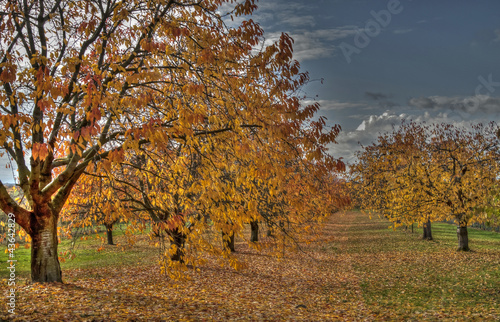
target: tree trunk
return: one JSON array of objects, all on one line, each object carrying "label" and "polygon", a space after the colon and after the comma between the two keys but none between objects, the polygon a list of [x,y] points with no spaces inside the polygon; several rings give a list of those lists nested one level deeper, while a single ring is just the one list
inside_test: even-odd
[{"label": "tree trunk", "polygon": [[229,234],[229,235],[222,232],[222,233],[224,248],[228,248],[230,251],[231,252],[235,252],[235,242],[234,233]]},{"label": "tree trunk", "polygon": [[44,213],[36,215],[32,213],[30,218],[31,230],[30,236],[32,240],[31,251],[31,272],[32,282],[62,282],[62,275],[60,265],[58,258],[58,253],[57,249],[58,245],[57,230],[57,219],[47,207],[44,212]]},{"label": "tree trunk", "polygon": [[251,223],[250,221],[251,231],[251,236],[250,241],[253,242],[258,242],[259,234],[259,228],[258,221],[252,221]]},{"label": "tree trunk", "polygon": [[470,250],[468,244],[468,236],[467,225],[462,225],[462,222],[461,224],[457,229],[458,244],[459,243],[458,251],[468,251]]},{"label": "tree trunk", "polygon": [[107,239],[108,245],[114,245],[113,240],[113,224],[105,224],[106,229]]},{"label": "tree trunk", "polygon": [[423,239],[427,240],[431,240],[433,239],[432,234],[431,227],[431,223],[430,218],[428,218],[426,223],[424,223],[423,228]]},{"label": "tree trunk", "polygon": [[181,263],[184,263],[185,250],[184,246],[185,246],[186,237],[185,233],[180,232],[177,228],[168,232],[171,238],[171,245],[175,245],[176,247],[176,252],[172,255],[171,256],[171,260],[173,261],[177,261]]}]

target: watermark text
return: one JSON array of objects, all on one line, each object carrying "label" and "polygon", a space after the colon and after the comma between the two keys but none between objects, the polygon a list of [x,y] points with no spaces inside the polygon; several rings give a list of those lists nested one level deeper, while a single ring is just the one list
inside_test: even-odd
[{"label": "watermark text", "polygon": [[364,29],[359,30],[353,39],[354,45],[343,41],[339,46],[347,62],[351,64],[353,54],[360,54],[362,49],[368,46],[373,38],[379,35],[383,28],[387,27],[390,23],[393,15],[399,14],[404,10],[399,0],[389,0],[387,4],[387,9],[383,9],[377,12],[373,10],[369,13],[372,17],[365,22]]},{"label": "watermark text", "polygon": [[15,315],[16,291],[16,265],[17,261],[15,258],[15,238],[16,234],[15,221],[15,215],[12,213],[8,213],[8,231],[7,236],[8,246],[7,250],[8,250],[7,268],[10,273],[8,281],[9,290],[8,288],[7,302],[8,312]]}]

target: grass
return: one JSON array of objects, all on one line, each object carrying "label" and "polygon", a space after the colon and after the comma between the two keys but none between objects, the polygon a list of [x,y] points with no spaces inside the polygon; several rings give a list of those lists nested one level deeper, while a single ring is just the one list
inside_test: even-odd
[{"label": "grass", "polygon": [[[97,253],[102,241],[92,238],[80,242],[75,249],[76,259],[62,262],[64,285],[40,286],[29,284],[19,287],[18,298],[18,318],[46,320],[126,320],[130,319],[171,320],[301,320],[313,321],[346,320],[408,320],[412,321],[435,320],[500,320],[500,237],[498,233],[469,229],[470,252],[457,252],[456,226],[439,223],[433,224],[433,241],[422,240],[420,228],[412,234],[407,231],[388,229],[389,222],[378,218],[370,219],[361,212],[348,212],[344,215],[335,214],[325,226],[321,237],[317,242],[304,246],[306,253],[289,254],[282,260],[259,254],[238,243],[236,256],[250,264],[246,270],[238,272],[226,267],[221,268],[217,261],[209,258],[206,265],[198,271],[188,272],[190,280],[177,282],[160,275],[153,259],[158,251],[144,238],[125,250],[115,246],[107,246]],[[20,261],[28,263],[28,250],[20,249],[15,251]],[[125,244],[126,236],[122,234],[116,238],[119,243]],[[69,245],[63,240],[59,251],[64,251]],[[0,291],[7,285],[0,280]],[[6,256],[2,253],[0,260],[5,262]],[[2,279],[6,272],[2,268]]]},{"label": "grass", "polygon": [[[158,250],[149,245],[149,237],[136,233],[135,243],[132,245],[128,240],[123,227],[117,227],[113,233],[115,245],[106,245],[107,240],[104,226],[97,228],[101,232],[98,238],[95,234],[90,234],[76,240],[74,244],[72,239],[62,239],[58,246],[58,250],[61,266],[63,272],[69,269],[88,269],[111,266],[136,265],[140,264],[144,259],[153,257],[158,254]],[[16,268],[16,276],[22,279],[26,279],[30,278],[30,269],[31,249],[26,249],[22,243],[19,248],[15,250]],[[0,263],[6,263],[9,255],[2,250],[0,253]],[[0,271],[0,279],[8,277],[9,271],[2,269]],[[104,237],[104,244],[101,238],[99,237]]]},{"label": "grass", "polygon": [[[474,252],[474,250],[493,249],[497,249],[500,242],[500,233],[472,228],[468,228],[469,245]],[[451,224],[443,223],[432,223],[432,230],[433,236],[437,243],[442,243],[446,247],[458,247],[457,241],[456,226]],[[422,233],[420,229],[418,233]]]},{"label": "grass", "polygon": [[434,241],[425,241],[420,239],[422,232],[419,228],[413,235],[401,230],[395,231],[387,230],[387,221],[379,219],[367,222],[365,216],[359,213],[354,216],[356,224],[352,225],[349,230],[350,236],[354,237],[344,250],[355,257],[354,271],[361,277],[360,285],[362,289],[364,301],[376,313],[386,312],[388,308],[399,318],[412,319],[416,316],[426,317],[451,318],[461,312],[462,318],[484,319],[493,311],[498,317],[500,298],[500,234],[469,228],[469,241],[472,252],[455,252],[457,245],[456,227],[450,224],[436,223],[432,226]]}]

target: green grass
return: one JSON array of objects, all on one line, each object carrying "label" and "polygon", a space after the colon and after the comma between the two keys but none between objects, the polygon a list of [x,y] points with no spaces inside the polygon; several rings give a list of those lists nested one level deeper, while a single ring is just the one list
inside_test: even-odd
[{"label": "green grass", "polygon": [[[24,315],[19,319],[32,319],[31,314],[38,314],[39,319],[56,320],[63,316],[84,320],[90,317],[101,317],[104,311],[109,316],[124,313],[117,320],[132,318],[141,319],[162,310],[177,318],[190,313],[193,320],[210,320],[225,310],[239,310],[234,316],[241,317],[255,311],[255,305],[263,303],[261,315],[248,320],[258,320],[265,316],[272,320],[305,320],[309,321],[342,320],[439,321],[486,320],[497,321],[500,317],[500,241],[498,233],[469,229],[470,252],[458,252],[455,225],[439,223],[433,224],[433,241],[421,240],[422,230],[416,228],[413,234],[402,229],[392,230],[388,221],[378,218],[371,220],[362,212],[349,212],[343,215],[337,213],[329,220],[319,241],[305,246],[309,254],[291,254],[281,261],[247,251],[237,252],[235,256],[246,258],[250,269],[239,272],[220,268],[220,263],[213,258],[199,271],[189,273],[193,280],[177,284],[159,275],[153,264],[158,252],[144,235],[139,235],[137,244],[122,250],[122,246],[102,246],[102,242],[91,235],[87,240],[79,241],[74,248],[75,259],[62,262],[64,285],[38,286],[20,282],[19,303],[30,303],[19,308]],[[17,275],[29,277],[29,249],[15,250],[19,263]],[[118,230],[116,234],[116,242],[125,245],[127,236]],[[70,240],[63,240],[58,250],[62,252],[71,249]],[[7,269],[0,269],[0,284],[7,276]],[[307,311],[297,311],[296,306],[299,302],[307,306]],[[64,303],[57,314],[54,303]],[[5,263],[7,256],[1,253],[0,261]],[[47,289],[46,296],[40,296],[42,290]],[[132,305],[135,314],[127,312]],[[180,305],[179,298],[188,306]]]},{"label": "green grass", "polygon": [[464,312],[464,319],[471,317],[478,318],[496,308],[497,312],[500,301],[500,234],[493,232],[469,229],[469,245],[472,252],[457,252],[456,226],[438,222],[432,225],[433,241],[421,240],[422,230],[417,228],[413,234],[400,230],[394,231],[387,229],[388,222],[378,218],[370,221],[359,212],[356,218],[357,224],[352,225],[349,232],[352,237],[346,250],[355,256],[354,267],[357,274],[362,277],[360,283],[366,304],[376,312],[391,309],[402,319],[428,314],[434,316],[443,310],[442,317],[446,318],[450,310]]},{"label": "green grass", "polygon": [[[149,238],[144,234],[136,233],[137,241],[133,246],[128,241],[124,229],[117,228],[113,233],[115,246],[105,244],[107,241],[104,226],[101,226],[99,236],[104,238],[104,242],[93,233],[76,240],[74,246],[72,239],[63,239],[58,246],[58,252],[60,256],[61,268],[63,272],[68,269],[84,269],[110,266],[139,265],[146,258],[154,258],[157,254],[158,250],[148,243]],[[19,248],[15,250],[16,268],[16,277],[26,279],[30,278],[30,271],[31,249],[26,249],[22,243]],[[7,246],[3,244],[0,253],[0,263],[5,263],[4,268],[0,269],[0,279],[8,278],[9,273],[7,265],[8,254],[4,252]],[[74,257],[70,256],[72,253]]]},{"label": "green grass", "polygon": [[[500,234],[492,231],[487,231],[469,227],[468,230],[469,246],[472,250],[493,249],[498,249],[500,242]],[[432,223],[432,231],[433,237],[437,243],[441,243],[447,247],[458,247],[457,235],[456,230],[457,229],[455,225],[444,223]],[[421,228],[417,233],[422,234]]]},{"label": "green grass", "polygon": [[[381,219],[375,218],[371,221],[364,221],[351,230],[350,234],[355,237],[350,240],[350,252],[356,253],[391,252],[397,251],[428,252],[434,253],[444,250],[454,250],[457,245],[456,226],[445,223],[432,223],[433,241],[421,241],[422,229],[415,226],[413,235],[407,230],[399,229],[395,231],[388,229],[389,223]],[[73,247],[71,240],[62,240],[58,247],[59,253],[71,252],[76,256],[70,260],[67,254],[62,256],[61,266],[62,270],[78,268],[92,268],[116,265],[133,265],[139,263],[144,259],[145,255],[152,256],[156,255],[156,250],[152,247],[143,242],[133,247],[128,247],[125,235],[126,226],[122,225],[114,229],[114,240],[119,246],[103,245],[101,239],[97,238],[95,233],[88,235],[86,240],[77,240]],[[469,242],[472,252],[486,250],[498,250],[500,246],[500,233],[469,228]],[[18,277],[30,277],[30,250],[22,246],[15,251],[16,267],[16,273]],[[3,245],[0,255],[0,263],[6,263],[8,254],[3,252],[7,246]],[[5,278],[9,275],[7,269],[0,269],[0,278]],[[338,252],[337,246],[331,245],[322,248]],[[106,238],[104,226],[99,226],[100,236]],[[104,250],[97,251],[102,245]]]}]

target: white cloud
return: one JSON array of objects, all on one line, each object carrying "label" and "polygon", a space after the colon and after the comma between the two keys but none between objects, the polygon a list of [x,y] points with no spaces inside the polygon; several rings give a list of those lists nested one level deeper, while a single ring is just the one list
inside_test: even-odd
[{"label": "white cloud", "polygon": [[348,25],[340,27],[327,29],[321,29],[309,31],[305,31],[303,34],[305,37],[325,40],[330,41],[334,41],[340,39],[342,39],[356,35],[359,31],[358,27],[354,25]]},{"label": "white cloud", "polygon": [[337,144],[333,144],[329,146],[331,154],[335,157],[341,157],[348,163],[355,161],[355,153],[361,150],[360,144],[364,146],[370,145],[381,133],[391,131],[393,127],[401,123],[401,120],[407,116],[403,114],[397,114],[386,112],[381,115],[373,115],[369,116],[362,121],[355,131],[341,132],[337,139]]},{"label": "white cloud", "polygon": [[304,15],[306,16],[288,16],[283,18],[280,22],[292,27],[301,27],[308,26],[312,27],[315,25],[315,21],[314,17],[309,15]]},{"label": "white cloud", "polygon": [[364,119],[361,124],[356,128],[356,131],[362,131],[366,130],[366,122]]},{"label": "white cloud", "polygon": [[[336,49],[336,47],[331,43],[332,41],[342,39],[356,35],[359,29],[355,26],[343,26],[338,28],[311,30],[296,30],[290,33],[290,35],[294,40],[294,53],[293,58],[302,61],[311,60],[329,57],[333,55]],[[266,45],[268,45],[272,42],[278,40],[281,32],[265,33],[266,41]]]},{"label": "white cloud", "polygon": [[444,113],[432,114],[428,112],[420,115],[390,112],[384,112],[383,114],[366,116],[354,131],[341,132],[337,138],[337,144],[330,144],[330,152],[334,157],[338,158],[342,157],[346,163],[351,163],[355,161],[355,155],[357,151],[361,151],[361,146],[368,146],[375,142],[380,135],[387,132],[390,132],[401,124],[402,120],[413,121],[420,123],[446,123],[464,127],[468,126],[469,122],[455,118],[452,114]]},{"label": "white cloud", "polygon": [[268,11],[278,12],[282,14],[289,14],[290,12],[294,12],[301,11],[307,7],[304,3],[300,2],[288,1],[273,0],[275,1],[261,1],[257,3],[259,10]]},{"label": "white cloud", "polygon": [[[311,9],[311,4],[307,4],[303,1],[286,0],[274,0],[257,2],[258,8],[251,17],[234,17],[234,21],[226,19],[229,26],[236,26],[246,19],[252,19],[260,24],[266,32],[264,36],[266,39],[265,44],[268,45],[274,41],[278,40],[282,32],[287,32],[294,40],[294,59],[301,61],[311,60],[330,57],[335,53],[336,47],[332,42],[337,40],[355,36],[361,29],[357,26],[353,25],[349,25],[326,29],[322,29],[312,30],[316,24],[315,17],[309,14]],[[220,13],[229,12],[234,5],[224,4],[221,8]]]},{"label": "white cloud", "polygon": [[335,110],[341,110],[349,108],[355,108],[364,107],[365,105],[364,103],[354,102],[342,102],[335,100],[305,100],[303,103],[306,105],[314,104],[315,103],[319,103],[320,105],[320,109],[324,111]]},{"label": "white cloud", "polygon": [[[234,17],[234,21],[229,24],[233,26],[240,23],[244,20],[251,19],[257,22],[267,30],[288,30],[300,27],[312,27],[315,25],[315,21],[314,17],[306,14],[304,12],[308,7],[303,2],[298,2],[279,0],[275,0],[271,1],[261,1],[256,3],[258,7],[251,16],[239,17]],[[229,12],[236,5],[233,3],[224,3],[219,11],[223,13]]]}]

